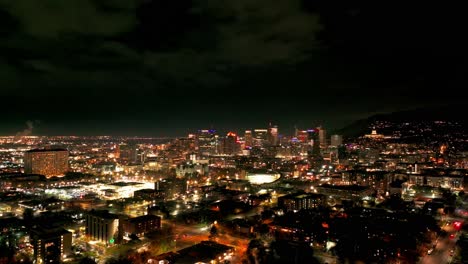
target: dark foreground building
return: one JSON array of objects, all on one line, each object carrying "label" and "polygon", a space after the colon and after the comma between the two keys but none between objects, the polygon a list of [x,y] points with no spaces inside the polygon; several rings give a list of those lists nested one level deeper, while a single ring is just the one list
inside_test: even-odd
[{"label": "dark foreground building", "polygon": [[203,241],[200,243],[187,248],[182,249],[176,252],[172,252],[163,254],[155,258],[160,262],[158,263],[173,264],[182,264],[205,263],[224,263],[224,261],[229,261],[232,257],[234,253],[234,248],[229,246],[217,243],[213,241]]},{"label": "dark foreground building", "polygon": [[39,227],[31,230],[31,240],[34,250],[34,257],[35,263],[61,263],[62,260],[71,254],[72,237],[72,233],[62,228],[52,229],[47,229]]}]

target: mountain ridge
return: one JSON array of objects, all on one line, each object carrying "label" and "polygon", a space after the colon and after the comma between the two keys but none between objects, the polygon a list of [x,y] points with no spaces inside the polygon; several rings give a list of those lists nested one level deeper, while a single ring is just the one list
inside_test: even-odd
[{"label": "mountain ridge", "polygon": [[429,107],[425,107],[380,114],[376,114],[364,119],[360,119],[342,128],[337,130],[337,134],[341,134],[345,137],[354,137],[361,136],[370,132],[373,124],[377,122],[388,122],[399,123],[415,121],[421,122],[442,121],[451,121],[459,123],[466,131],[468,124],[467,122],[466,111],[467,106],[460,104],[455,105],[448,105]]}]

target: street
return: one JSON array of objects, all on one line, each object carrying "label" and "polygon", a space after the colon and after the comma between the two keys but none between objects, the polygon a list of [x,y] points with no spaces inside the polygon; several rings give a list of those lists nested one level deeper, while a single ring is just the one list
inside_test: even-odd
[{"label": "street", "polygon": [[459,234],[453,226],[454,221],[458,221],[457,219],[451,218],[447,218],[442,224],[441,229],[447,232],[447,236],[442,238],[438,238],[435,249],[429,254],[427,252],[419,261],[420,264],[436,264],[451,263],[454,257],[457,253],[456,246],[456,242],[459,238]]}]

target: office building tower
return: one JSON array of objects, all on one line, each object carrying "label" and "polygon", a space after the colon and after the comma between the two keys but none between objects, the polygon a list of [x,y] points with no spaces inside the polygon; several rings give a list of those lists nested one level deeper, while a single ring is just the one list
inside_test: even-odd
[{"label": "office building tower", "polygon": [[64,149],[36,149],[25,152],[24,157],[24,169],[25,173],[32,174],[40,174],[45,176],[48,178],[55,176],[63,176],[68,171],[69,167],[68,160],[69,154],[68,150]]},{"label": "office building tower", "polygon": [[251,130],[247,130],[246,129],[244,138],[245,142],[245,148],[248,148],[253,146],[253,139],[252,132]]},{"label": "office building tower", "polygon": [[234,155],[238,153],[239,149],[238,138],[236,134],[232,132],[229,132],[225,138],[224,141],[224,149],[223,153],[229,155]]},{"label": "office building tower", "polygon": [[62,228],[54,229],[48,229],[40,227],[35,227],[37,228],[32,229],[30,234],[31,242],[33,246],[35,263],[61,263],[66,257],[71,255],[72,251],[71,249],[72,243],[72,233]]},{"label": "office building tower", "polygon": [[297,138],[299,142],[306,143],[308,143],[309,139],[309,132],[308,134],[307,130],[297,130],[296,128],[296,138]]},{"label": "office building tower", "polygon": [[119,147],[120,153],[119,151],[120,155],[119,156],[122,162],[123,161],[129,163],[134,163],[138,161],[138,148],[136,145],[132,144],[121,144]]},{"label": "office building tower", "polygon": [[319,140],[320,148],[326,148],[328,145],[327,139],[327,135],[326,131],[323,127],[319,127],[318,130],[319,136]]},{"label": "office building tower", "polygon": [[268,141],[270,145],[274,146],[278,145],[278,127],[276,126],[270,126],[268,130]]},{"label": "office building tower", "polygon": [[341,135],[332,135],[331,138],[331,146],[333,147],[337,147],[343,144],[343,139]]},{"label": "office building tower", "polygon": [[254,129],[254,145],[257,146],[264,146],[267,141],[268,133],[268,129]]},{"label": "office building tower", "polygon": [[320,155],[320,147],[319,134],[319,130],[317,129],[309,129],[307,130],[308,136],[308,143],[310,147],[311,145],[312,150],[310,151],[309,149],[309,156],[311,155],[315,157],[319,157]]},{"label": "office building tower", "polygon": [[208,156],[212,155],[217,154],[218,150],[218,145],[216,133],[216,130],[211,129],[209,130],[199,130],[197,135],[196,142],[196,147],[198,151],[201,156]]}]

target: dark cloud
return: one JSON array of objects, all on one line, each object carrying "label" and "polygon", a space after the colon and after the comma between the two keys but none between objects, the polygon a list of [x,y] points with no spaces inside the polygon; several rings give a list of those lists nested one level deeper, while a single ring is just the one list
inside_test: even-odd
[{"label": "dark cloud", "polygon": [[[40,1],[18,0],[0,0],[0,88],[4,102],[1,110],[10,114],[5,122],[16,122],[20,127],[26,119],[44,119],[42,127],[61,132],[60,122],[79,124],[72,128],[108,126],[111,132],[128,124],[136,131],[159,129],[146,123],[157,123],[168,128],[193,127],[212,124],[252,124],[272,120],[290,125],[297,122],[331,124],[335,126],[372,113],[461,100],[453,96],[441,97],[426,91],[431,87],[443,87],[446,93],[453,91],[452,87],[466,81],[466,56],[459,56],[463,42],[444,32],[458,33],[457,24],[444,15],[435,19],[427,12],[420,16],[411,6],[376,9],[370,5],[322,1],[292,0],[288,1],[246,0],[227,1],[211,0],[134,0],[44,0]],[[455,57],[458,63],[448,62]]]},{"label": "dark cloud", "polygon": [[[111,36],[131,29],[136,22],[132,12],[135,7],[134,1],[114,1],[111,5],[109,0],[97,5],[98,1],[88,0],[74,0],[62,1],[52,0],[34,1],[22,0],[8,1],[4,0],[0,3],[4,9],[19,21],[24,32],[32,36],[51,38],[57,37],[61,34],[71,32],[89,35],[98,35]],[[104,12],[106,6],[113,7]]]}]

